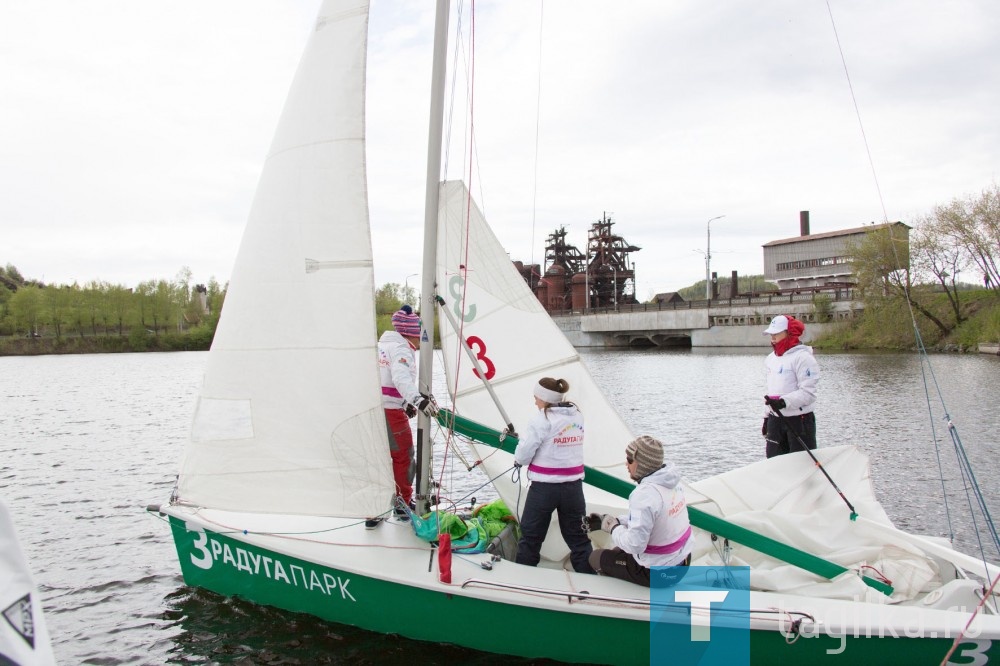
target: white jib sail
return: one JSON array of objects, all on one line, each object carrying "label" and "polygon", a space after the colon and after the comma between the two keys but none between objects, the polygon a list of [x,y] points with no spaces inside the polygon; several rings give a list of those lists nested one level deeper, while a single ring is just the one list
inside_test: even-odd
[{"label": "white jib sail", "polygon": [[368,2],[360,0],[325,1],[296,74],[261,176],[210,355],[178,484],[179,500],[203,506],[252,512],[369,517],[387,509],[394,493],[377,368],[374,287],[365,166],[364,111]]},{"label": "white jib sail", "polygon": [[[501,403],[516,429],[523,429],[536,412],[532,389],[542,377],[564,378],[570,383],[567,399],[577,404],[585,418],[584,464],[626,479],[624,448],[634,436],[598,388],[574,347],[570,344],[520,276],[461,181],[449,181],[442,184],[438,234],[437,288],[483,367]],[[448,386],[458,414],[498,429],[506,425],[466,354],[459,347],[459,337],[445,319],[441,318],[441,341]],[[505,454],[495,454],[483,464],[490,478],[509,468],[512,458]],[[499,480],[495,486],[511,510],[516,506],[518,488]],[[481,450],[484,458],[493,451]]]}]

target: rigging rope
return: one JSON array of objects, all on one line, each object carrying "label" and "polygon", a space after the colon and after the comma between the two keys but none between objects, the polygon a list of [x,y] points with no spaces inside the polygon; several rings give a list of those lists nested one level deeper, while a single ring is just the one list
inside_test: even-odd
[{"label": "rigging rope", "polygon": [[544,0],[539,3],[539,33],[538,56],[538,76],[536,98],[536,118],[533,174],[532,211],[532,217],[529,273],[535,264],[534,260],[537,206],[538,177],[540,122],[540,102],[542,86],[542,57],[544,18]]},{"label": "rigging rope", "polygon": [[830,18],[834,36],[841,59],[851,96],[863,141],[870,166],[877,194],[882,210],[884,222],[888,222],[884,201],[881,191],[874,162],[871,153],[856,97],[854,91],[846,61],[837,30],[829,0],[827,0],[826,4]]},{"label": "rigging rope", "polygon": [[[930,421],[932,439],[937,460],[950,541],[954,542],[954,531],[945,483],[945,477],[933,415],[928,382],[928,373],[941,407],[960,471],[981,558],[986,569],[988,564],[971,495],[983,516],[993,540],[994,549],[1000,554],[1000,538],[986,504],[984,495],[977,481],[969,458],[951,418],[930,364],[929,357],[918,327],[911,296],[909,267],[907,263],[904,278],[901,283],[915,336],[916,345],[921,361],[921,370]],[[897,239],[893,237],[893,226],[889,223],[884,201],[853,86],[837,30],[830,2],[826,2],[835,39],[854,106],[877,194],[882,211],[882,218],[888,232],[889,244],[893,257],[894,266],[903,266],[897,250]],[[945,660],[946,662],[957,645],[957,639]],[[979,609],[971,614],[974,618]],[[991,589],[996,585],[994,580]]]}]

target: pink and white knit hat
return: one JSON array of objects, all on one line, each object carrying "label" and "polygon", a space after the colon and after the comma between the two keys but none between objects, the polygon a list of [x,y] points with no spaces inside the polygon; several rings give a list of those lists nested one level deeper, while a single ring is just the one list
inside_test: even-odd
[{"label": "pink and white knit hat", "polygon": [[419,315],[412,313],[412,309],[407,306],[403,307],[392,315],[391,322],[395,331],[404,336],[418,338],[420,335],[420,319]]}]

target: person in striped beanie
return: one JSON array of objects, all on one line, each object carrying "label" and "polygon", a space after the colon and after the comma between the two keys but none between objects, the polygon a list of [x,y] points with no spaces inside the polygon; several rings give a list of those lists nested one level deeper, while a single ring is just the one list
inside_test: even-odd
[{"label": "person in striped beanie", "polygon": [[[630,442],[625,448],[626,468],[631,478],[639,484],[629,495],[629,512],[621,516],[590,514],[587,519],[589,530],[610,532],[613,548],[594,550],[590,557],[590,564],[599,574],[627,580],[650,588],[675,585],[687,570],[676,570],[670,568],[689,565],[694,542],[685,499],[680,483],[680,475],[673,463],[665,462],[662,442],[648,435],[643,435]],[[666,567],[657,571],[658,577],[652,577],[651,567]]]},{"label": "person in striped beanie", "polygon": [[[408,420],[418,409],[433,417],[436,413],[436,404],[431,394],[419,392],[415,351],[420,345],[421,324],[419,315],[414,313],[411,306],[404,304],[391,318],[393,330],[384,332],[378,342],[378,357],[383,406],[388,431],[393,473],[397,494],[406,505],[411,506],[412,494],[412,481],[415,471],[415,462],[412,431]],[[408,517],[403,510],[396,512],[402,517]]]}]

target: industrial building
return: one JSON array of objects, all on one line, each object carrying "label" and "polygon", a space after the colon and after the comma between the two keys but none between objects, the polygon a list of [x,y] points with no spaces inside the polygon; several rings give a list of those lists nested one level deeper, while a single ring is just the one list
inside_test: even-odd
[{"label": "industrial building", "polygon": [[889,229],[893,239],[899,242],[900,260],[901,266],[908,266],[908,247],[910,227],[900,222],[876,224],[817,234],[810,234],[808,211],[801,211],[800,216],[800,236],[771,241],[763,245],[764,275],[767,280],[775,283],[781,291],[801,289],[832,288],[844,286],[853,286],[854,267],[850,259],[851,247],[862,241],[866,234],[876,230]]}]

